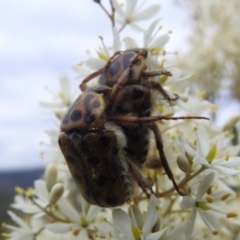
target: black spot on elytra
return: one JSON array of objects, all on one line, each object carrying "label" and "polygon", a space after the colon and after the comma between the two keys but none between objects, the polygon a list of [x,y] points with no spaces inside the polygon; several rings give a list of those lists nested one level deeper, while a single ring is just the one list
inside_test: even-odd
[{"label": "black spot on elytra", "polygon": [[74,164],[75,163],[75,159],[69,155],[66,156],[66,161],[71,164]]},{"label": "black spot on elytra", "polygon": [[74,110],[71,115],[71,120],[74,121],[79,121],[81,119],[82,115],[82,111],[80,110]]},{"label": "black spot on elytra", "polygon": [[100,144],[105,145],[103,146],[107,146],[110,142],[111,141],[109,137],[104,136],[99,139]]},{"label": "black spot on elytra", "polygon": [[132,99],[136,100],[142,98],[144,94],[144,91],[141,89],[136,87],[132,90],[131,95]]},{"label": "black spot on elytra", "polygon": [[107,178],[103,176],[99,176],[96,180],[95,178],[94,181],[97,185],[101,186],[105,184],[107,182]]},{"label": "black spot on elytra", "polygon": [[94,108],[98,108],[100,106],[100,102],[96,100],[95,102],[94,100],[92,107]]},{"label": "black spot on elytra", "polygon": [[98,198],[102,196],[102,194],[101,193],[97,191],[93,191],[93,189],[88,189],[85,191],[85,195],[89,196],[90,198],[94,198],[95,201],[98,202],[97,199]]},{"label": "black spot on elytra", "polygon": [[87,123],[91,123],[95,121],[95,115],[93,113],[89,112],[88,111],[84,117],[84,122]]},{"label": "black spot on elytra", "polygon": [[87,160],[89,164],[95,166],[99,164],[100,163],[100,159],[98,157],[94,156],[90,157],[87,159]]},{"label": "black spot on elytra", "polygon": [[106,83],[106,75],[104,73],[100,75],[99,82],[100,84],[105,85]]},{"label": "black spot on elytra", "polygon": [[130,61],[134,54],[135,53],[127,53],[129,54],[125,54],[123,57],[123,64],[125,70],[128,66],[129,68]]},{"label": "black spot on elytra", "polygon": [[128,156],[131,157],[135,157],[135,155],[136,155],[134,151],[126,147],[124,149]]},{"label": "black spot on elytra", "polygon": [[106,198],[105,200],[107,204],[111,206],[115,206],[118,202],[119,201],[118,197],[108,197],[110,198]]},{"label": "black spot on elytra", "polygon": [[91,112],[91,108],[92,110],[90,103],[91,99],[95,96],[94,95],[89,93],[85,98],[84,101],[85,108],[87,112]]},{"label": "black spot on elytra", "polygon": [[112,76],[116,75],[120,71],[121,65],[119,62],[118,63],[116,59],[115,61],[113,61],[109,69],[109,74]]},{"label": "black spot on elytra", "polygon": [[75,175],[74,173],[73,177],[76,182],[80,184],[82,183],[82,180],[79,175]]},{"label": "black spot on elytra", "polygon": [[94,95],[90,93],[85,97],[84,102],[87,103],[85,102],[89,103],[90,101],[94,96]]},{"label": "black spot on elytra", "polygon": [[81,100],[81,96],[79,96],[75,101],[68,109],[67,114],[65,114],[62,120],[62,122],[63,124],[67,124],[69,120],[69,114],[75,107],[77,103]]}]

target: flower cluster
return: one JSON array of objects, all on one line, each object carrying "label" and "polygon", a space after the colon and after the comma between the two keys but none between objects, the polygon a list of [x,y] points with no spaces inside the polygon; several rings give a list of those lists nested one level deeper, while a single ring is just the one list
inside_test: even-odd
[{"label": "flower cluster", "polygon": [[[151,90],[152,98],[152,109],[151,116],[164,116],[164,120],[158,121],[156,126],[160,130],[165,154],[178,187],[182,191],[184,196],[178,194],[161,166],[154,165],[160,162],[158,149],[153,133],[149,134],[150,145],[145,163],[142,167],[145,174],[153,180],[152,194],[146,194],[139,189],[131,200],[123,205],[116,208],[103,208],[89,204],[77,189],[57,143],[60,122],[66,110],[74,101],[76,97],[76,93],[81,94],[78,90],[74,92],[71,88],[71,81],[64,75],[60,80],[60,90],[56,95],[53,103],[42,102],[41,105],[54,113],[58,127],[45,132],[49,135],[50,144],[54,149],[54,155],[45,155],[53,161],[46,168],[44,178],[35,181],[33,189],[24,189],[17,187],[14,202],[10,207],[16,210],[21,216],[12,211],[8,212],[15,225],[4,224],[5,231],[4,235],[7,239],[18,240],[35,240],[52,239],[57,240],[68,239],[72,240],[113,239],[139,240],[204,239],[236,239],[240,237],[239,201],[240,177],[240,145],[233,146],[231,140],[233,136],[229,131],[239,119],[239,115],[230,118],[222,128],[215,127],[207,119],[196,119],[197,116],[209,116],[214,107],[210,102],[199,97],[190,95],[188,90],[173,91],[173,85],[190,77],[182,75],[180,70],[170,65],[165,55],[164,46],[169,40],[169,33],[159,35],[159,19],[152,21],[148,29],[143,31],[143,44],[139,45],[132,37],[125,38],[125,47],[121,46],[121,32],[128,25],[134,30],[140,31],[143,29],[136,23],[140,20],[151,19],[158,11],[160,6],[154,5],[140,11],[137,5],[137,0],[126,1],[126,5],[121,5],[115,0],[110,0],[111,14],[106,10],[100,1],[95,1],[108,15],[113,25],[113,41],[112,46],[106,46],[102,38],[102,46],[98,49],[96,57],[91,57],[74,68],[81,80],[93,72],[105,66],[108,60],[116,51],[134,48],[143,48],[148,50],[149,54],[147,58],[147,71],[155,71],[163,68],[171,72],[172,76],[160,76],[151,77],[151,81],[159,83],[171,98],[180,96],[173,101],[169,101],[156,91]],[[88,83],[88,87],[97,85],[98,75]],[[174,120],[166,119],[174,116],[178,116]],[[195,118],[182,118],[195,115]]]},{"label": "flower cluster", "polygon": [[[179,0],[182,4],[187,5],[187,9],[191,12],[191,18],[188,20],[191,21],[192,29],[190,36],[189,50],[187,54],[179,56],[178,64],[181,65],[184,70],[193,72],[196,74],[195,83],[203,89],[208,97],[213,96],[217,97],[223,88],[230,90],[229,93],[233,98],[239,99],[240,94],[238,86],[239,84],[239,74],[240,64],[238,56],[239,56],[239,48],[240,40],[238,28],[236,25],[236,21],[240,8],[240,2],[223,0],[219,1],[183,1]],[[206,88],[206,84],[208,84],[208,88]]]}]

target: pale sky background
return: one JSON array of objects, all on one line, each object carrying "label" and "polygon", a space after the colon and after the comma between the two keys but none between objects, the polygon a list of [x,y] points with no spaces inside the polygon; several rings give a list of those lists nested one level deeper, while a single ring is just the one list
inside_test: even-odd
[{"label": "pale sky background", "polygon": [[[45,85],[57,92],[59,76],[64,73],[77,82],[76,75],[70,67],[87,58],[86,49],[96,49],[100,43],[97,35],[102,35],[106,41],[110,44],[112,40],[110,23],[106,16],[96,3],[90,0],[12,0],[6,1],[0,0],[0,126],[0,170],[6,170],[37,167],[46,164],[39,157],[40,151],[51,151],[51,149],[39,145],[39,141],[49,141],[43,130],[51,128],[54,124],[54,117],[46,113],[46,110],[39,106],[39,101],[48,101],[52,96],[44,89]],[[166,50],[184,52],[187,48],[187,39],[190,29],[186,10],[172,4],[170,0],[159,1],[151,0],[149,2],[159,2],[162,6],[159,16],[164,18],[161,23],[164,27],[163,33],[172,29],[173,33],[170,42],[166,45]],[[125,31],[127,37],[129,28]]]}]

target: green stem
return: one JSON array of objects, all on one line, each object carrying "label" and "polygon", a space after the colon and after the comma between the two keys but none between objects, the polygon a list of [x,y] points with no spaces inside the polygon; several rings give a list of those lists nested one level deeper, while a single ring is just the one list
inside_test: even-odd
[{"label": "green stem", "polygon": [[42,210],[47,215],[57,221],[67,223],[71,223],[71,222],[70,220],[66,220],[61,218],[57,216],[51,212],[48,211],[42,207],[35,201],[34,200],[31,196],[29,199],[30,199],[32,203]]},{"label": "green stem", "polygon": [[[184,178],[178,185],[179,189],[180,188],[184,185],[189,181],[198,175],[206,169],[203,167],[200,169],[192,175],[189,175]],[[165,197],[171,194],[175,189],[173,186],[172,188],[164,192],[157,194],[155,195],[160,198],[161,197]]]}]

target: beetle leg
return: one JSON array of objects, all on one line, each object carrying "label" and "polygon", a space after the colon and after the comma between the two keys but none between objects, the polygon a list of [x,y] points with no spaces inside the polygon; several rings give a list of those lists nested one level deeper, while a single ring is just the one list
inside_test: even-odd
[{"label": "beetle leg", "polygon": [[[147,179],[143,177],[141,171],[138,166],[131,161],[132,160],[127,159],[128,165],[129,165],[129,169],[135,179],[138,184],[138,185],[147,196],[148,197],[150,197],[151,194],[155,194],[154,193],[151,187],[152,187],[153,183],[151,179],[149,178]],[[149,194],[147,190],[150,190],[150,194]]]},{"label": "beetle leg", "polygon": [[180,97],[176,94],[174,94],[175,96],[174,98],[170,98],[170,96],[168,94],[158,82],[146,82],[146,85],[151,89],[159,91],[163,96],[163,97],[169,101],[175,101]]},{"label": "beetle leg", "polygon": [[80,85],[79,88],[80,86],[81,91],[85,91],[87,88],[86,83],[88,82],[99,75],[103,73],[105,68],[101,68],[103,69],[99,69],[99,70],[94,72],[88,76],[84,79],[83,80]]},{"label": "beetle leg", "polygon": [[115,117],[111,117],[110,120],[113,121],[123,123],[130,123],[134,124],[134,123],[138,124],[151,123],[158,121],[165,120],[173,120],[190,119],[201,119],[208,120],[210,119],[206,117],[196,116],[173,117],[159,116],[141,117],[142,118],[127,116],[119,116]]},{"label": "beetle leg", "polygon": [[106,72],[108,70],[111,64],[113,59],[118,55],[121,53],[122,53],[122,51],[118,51],[114,53],[113,56],[110,57],[107,63],[104,68]]},{"label": "beetle leg", "polygon": [[155,136],[156,146],[158,150],[160,159],[161,159],[161,164],[163,167],[170,180],[171,180],[175,189],[179,194],[183,196],[185,195],[179,188],[173,176],[172,172],[170,168],[164,152],[162,139],[161,134],[156,123],[152,123],[150,126],[150,128]]},{"label": "beetle leg", "polygon": [[148,72],[144,71],[140,74],[142,74],[142,77],[147,77],[145,78],[152,77],[162,75],[172,76],[171,72],[161,69],[163,70],[153,71]]}]

